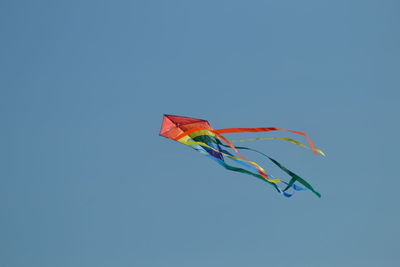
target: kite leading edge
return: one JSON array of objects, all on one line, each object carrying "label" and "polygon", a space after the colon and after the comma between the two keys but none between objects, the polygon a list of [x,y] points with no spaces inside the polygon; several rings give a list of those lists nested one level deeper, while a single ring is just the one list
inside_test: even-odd
[{"label": "kite leading edge", "polygon": [[[225,168],[229,170],[250,175],[268,183],[275,188],[278,192],[286,197],[291,197],[294,191],[298,191],[309,190],[319,197],[322,195],[314,189],[311,185],[302,178],[288,169],[276,160],[257,150],[246,147],[238,146],[234,146],[233,143],[247,141],[280,139],[306,148],[311,150],[316,154],[320,154],[325,156],[324,152],[316,148],[306,133],[272,127],[266,128],[237,128],[213,129],[206,120],[198,119],[187,117],[171,115],[164,115],[163,121],[160,133],[161,136],[177,141],[194,149],[212,159]],[[270,131],[285,131],[304,136],[308,140],[310,147],[290,138],[282,137],[257,138],[238,140],[228,140],[221,134],[232,133],[257,132],[268,132]],[[267,158],[279,168],[291,177],[288,183],[274,177],[268,173],[258,164],[245,158],[238,150],[249,150],[260,154]],[[234,162],[242,166],[240,167],[232,166],[227,163],[225,159],[229,159]],[[283,188],[279,187],[280,182],[284,184]]]}]

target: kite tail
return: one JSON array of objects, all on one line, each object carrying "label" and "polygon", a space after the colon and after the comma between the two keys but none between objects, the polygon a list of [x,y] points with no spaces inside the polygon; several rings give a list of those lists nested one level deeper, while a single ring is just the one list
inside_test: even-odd
[{"label": "kite tail", "polygon": [[326,154],[321,150],[316,148],[314,149],[305,145],[302,143],[293,139],[285,137],[269,137],[265,138],[254,138],[250,139],[234,140],[228,140],[233,143],[236,142],[256,141],[261,140],[274,140],[278,139],[279,140],[283,140],[289,142],[307,149],[312,150],[316,152],[321,155],[326,157]]},{"label": "kite tail", "polygon": [[219,129],[212,131],[215,133],[221,134],[226,133],[234,133],[253,132],[259,132],[278,131],[285,131],[297,134],[302,135],[306,137],[313,151],[314,149],[314,154],[318,153],[317,152],[315,149],[315,146],[307,134],[302,132],[294,131],[281,128],[271,127],[267,127],[269,128],[231,128]]},{"label": "kite tail", "polygon": [[[259,132],[266,131],[283,130],[303,135],[308,139],[311,147],[310,149],[314,151],[314,154],[319,153],[324,155],[323,151],[317,150],[312,142],[308,137],[307,134],[279,128],[237,128],[214,130],[210,130],[203,128],[196,128],[184,132],[175,138],[174,139],[182,143],[190,146],[194,144],[207,147],[213,150],[217,150],[215,148],[204,143],[194,141],[192,144],[187,140],[202,136],[208,136],[213,138],[218,145],[232,148],[240,158],[234,157],[229,153],[225,153],[218,149],[218,152],[222,155],[227,156],[236,161],[243,161],[252,165],[256,168],[259,174],[240,168],[231,166],[227,164],[220,158],[208,154],[209,157],[228,170],[235,171],[251,175],[261,179],[273,185],[277,191],[287,197],[293,196],[286,192],[289,188],[293,188],[296,191],[306,190],[299,186],[295,185],[296,181],[300,183],[319,197],[322,195],[314,189],[309,183],[299,176],[291,171],[274,159],[263,153],[257,150],[245,147],[235,147],[231,142],[221,135],[222,133],[245,132]],[[257,164],[247,160],[244,156],[239,153],[238,149],[243,150],[249,150],[260,154],[266,157],[287,174],[292,177],[292,178],[283,190],[276,185],[277,180],[270,180],[265,171]],[[277,139],[282,139],[304,147],[306,146],[292,139],[284,138],[274,138]]]},{"label": "kite tail", "polygon": [[[222,157],[218,157],[206,150],[207,148],[215,151],[222,155],[227,157],[239,164],[244,166],[250,169],[257,171],[257,168],[253,165],[256,163],[252,162],[245,161],[235,156],[229,152],[220,148],[222,146],[229,147],[223,144],[217,137],[212,139],[208,136],[208,142],[206,143],[196,140],[203,139],[203,136],[199,136],[192,139],[196,141],[188,141],[184,143],[189,146],[190,146],[206,155],[211,158],[226,169],[229,170],[246,174],[251,175],[271,184],[273,184],[274,188],[280,193],[286,197],[291,197],[293,194],[286,193],[287,189],[292,188],[296,191],[301,191],[307,189],[294,184],[290,184],[275,178],[271,175],[269,177],[273,179],[266,179],[262,176],[242,168],[234,167],[228,164],[222,160]],[[281,182],[289,186],[283,190],[278,187],[276,183]],[[219,150],[216,149],[215,146],[219,148]]]},{"label": "kite tail", "polygon": [[236,167],[230,165],[218,158],[214,157],[210,155],[206,155],[215,161],[226,169],[232,171],[239,172],[241,173],[250,175],[255,177],[273,186],[279,193],[288,198],[292,196],[293,194],[288,193],[278,187],[276,183],[273,183],[269,181],[262,176],[258,174],[252,172],[242,168]]},{"label": "kite tail", "polygon": [[[176,141],[180,141],[181,142],[187,138],[190,137],[190,138],[194,138],[194,136],[198,136],[205,135],[211,136],[218,137],[217,139],[220,139],[226,143],[231,148],[235,151],[240,158],[247,162],[251,162],[248,160],[242,155],[239,152],[232,143],[223,136],[213,130],[211,130],[203,128],[195,128],[184,132],[178,136],[174,138]],[[262,168],[257,164],[255,164],[256,167],[258,171],[261,176],[268,180],[269,178],[267,174],[263,168]]]},{"label": "kite tail", "polygon": [[[298,191],[302,190],[302,188],[297,188],[299,187],[294,184],[296,181],[298,182],[314,193],[316,196],[321,197],[321,194],[314,189],[311,185],[302,178],[288,169],[277,161],[264,153],[260,151],[251,148],[245,147],[241,147],[237,146],[236,148],[242,150],[247,150],[255,152],[267,158],[271,161],[282,170],[290,176],[292,177],[292,178],[287,185],[283,191],[287,191],[291,187]],[[220,145],[222,146],[229,147],[221,142]]]}]

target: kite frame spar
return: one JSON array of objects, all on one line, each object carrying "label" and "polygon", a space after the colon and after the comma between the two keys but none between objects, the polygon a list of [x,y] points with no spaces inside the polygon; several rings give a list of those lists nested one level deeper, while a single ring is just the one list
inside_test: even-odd
[{"label": "kite frame spar", "polygon": [[[252,141],[259,140],[271,140],[278,139],[286,141],[311,150],[316,154],[326,155],[321,150],[317,149],[306,133],[273,127],[251,128],[237,128],[213,129],[207,120],[199,119],[188,117],[164,114],[163,121],[160,132],[161,136],[177,141],[192,148],[209,157],[225,168],[232,171],[239,172],[253,176],[262,180],[273,186],[278,192],[287,197],[291,197],[294,193],[288,193],[289,188],[295,191],[310,190],[317,196],[321,198],[321,194],[314,189],[311,185],[298,175],[288,169],[280,163],[262,152],[251,148],[233,145],[234,142]],[[284,137],[278,137],[258,138],[238,140],[228,140],[221,134],[232,133],[263,132],[269,132],[271,131],[285,131],[304,136],[308,140],[310,147],[303,144],[296,140]],[[282,181],[281,179],[275,179],[270,175],[258,164],[245,158],[238,150],[249,150],[260,154],[267,158],[279,168],[291,177],[289,182]],[[232,166],[226,163],[224,158],[228,158],[233,161],[241,165],[246,168]],[[281,182],[286,185],[283,190],[277,185]],[[232,149],[233,153],[223,148]],[[300,183],[303,186],[297,186],[296,182]]]}]

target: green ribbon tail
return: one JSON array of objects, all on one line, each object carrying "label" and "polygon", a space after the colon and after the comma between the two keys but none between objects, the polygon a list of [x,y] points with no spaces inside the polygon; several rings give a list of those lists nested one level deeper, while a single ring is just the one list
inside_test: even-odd
[{"label": "green ribbon tail", "polygon": [[[311,191],[317,196],[321,199],[321,194],[314,189],[309,183],[299,176],[291,171],[274,159],[265,154],[264,153],[257,150],[245,147],[235,146],[238,149],[245,150],[249,150],[260,154],[272,161],[273,163],[290,176],[292,177],[285,189],[283,191],[287,190],[297,181],[305,187]],[[229,147],[218,140],[219,145],[226,147]]]}]

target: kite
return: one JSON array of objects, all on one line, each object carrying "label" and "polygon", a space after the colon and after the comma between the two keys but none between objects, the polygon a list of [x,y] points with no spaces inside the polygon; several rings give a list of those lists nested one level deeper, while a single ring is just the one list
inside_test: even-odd
[{"label": "kite", "polygon": [[[177,141],[194,149],[212,159],[227,170],[243,173],[257,178],[271,185],[281,194],[286,197],[291,197],[295,191],[300,191],[309,190],[317,196],[321,198],[321,194],[314,189],[309,183],[274,159],[260,151],[251,148],[240,146],[234,146],[233,143],[240,142],[262,140],[274,140],[276,139],[286,141],[313,151],[315,155],[317,154],[326,155],[321,150],[317,149],[306,133],[273,127],[263,128],[237,128],[213,129],[207,120],[171,115],[164,115],[160,135],[167,138]],[[293,139],[284,137],[273,137],[257,138],[238,140],[228,140],[222,134],[235,133],[269,132],[272,131],[284,131],[304,136],[307,139],[310,146],[307,146]],[[258,163],[249,160],[242,155],[238,150],[246,150],[255,152],[265,157],[284,172],[292,178],[287,182],[277,178],[266,172]],[[241,167],[239,167],[226,163],[228,159]],[[279,185],[283,184],[282,189]]]}]

